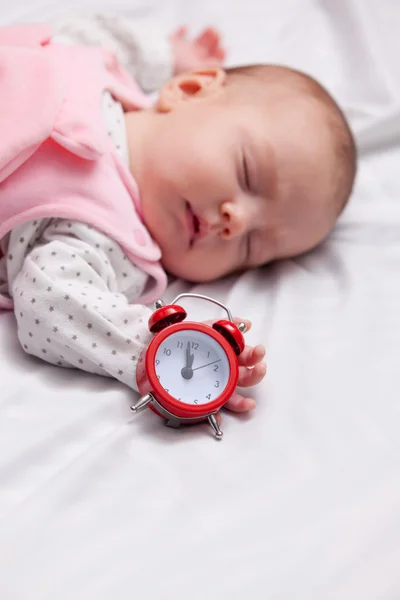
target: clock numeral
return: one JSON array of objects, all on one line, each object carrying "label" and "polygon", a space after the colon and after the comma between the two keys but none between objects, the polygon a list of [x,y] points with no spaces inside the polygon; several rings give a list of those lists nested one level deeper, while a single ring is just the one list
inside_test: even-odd
[{"label": "clock numeral", "polygon": [[171,350],[168,348],[164,348],[164,354],[167,354],[165,355],[170,356],[171,354]]},{"label": "clock numeral", "polygon": [[210,351],[208,351],[207,358],[211,357],[210,356]]},{"label": "clock numeral", "polygon": [[160,375],[157,374],[157,377],[159,381],[160,379]]},{"label": "clock numeral", "polygon": [[156,359],[155,363],[157,367],[160,363],[160,360],[158,359]]},{"label": "clock numeral", "polygon": [[217,380],[214,386],[214,387],[218,388],[219,386],[219,381]]},{"label": "clock numeral", "polygon": [[196,399],[194,400],[194,404],[198,404],[199,401]]},{"label": "clock numeral", "polygon": [[215,372],[219,370],[219,365],[214,365],[214,370],[213,368],[214,372]]},{"label": "clock numeral", "polygon": [[209,394],[205,397],[209,400],[211,399],[211,394]]},{"label": "clock numeral", "polygon": [[169,390],[170,389],[164,388],[166,392],[169,392]]},{"label": "clock numeral", "polygon": [[177,344],[177,348],[182,349],[183,347],[183,342],[178,341]]},{"label": "clock numeral", "polygon": [[197,350],[199,346],[199,343],[192,342],[192,348],[195,350]]}]

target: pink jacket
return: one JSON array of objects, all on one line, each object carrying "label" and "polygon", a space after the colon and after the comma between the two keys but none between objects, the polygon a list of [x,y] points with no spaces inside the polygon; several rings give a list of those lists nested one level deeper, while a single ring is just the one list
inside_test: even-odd
[{"label": "pink jacket", "polygon": [[[128,74],[123,71],[112,54],[97,48],[64,46],[51,43],[51,28],[44,25],[24,25],[0,28],[0,240],[18,224],[35,218],[58,217],[82,221],[100,230],[118,243],[131,260],[151,276],[151,284],[140,299],[141,303],[149,303],[161,295],[166,286],[167,277],[159,262],[161,255],[159,248],[150,237],[141,220],[138,188],[129,171],[119,159],[109,139],[103,122],[101,97],[104,90],[110,91],[123,105],[127,111],[148,106],[150,101],[140,90]],[[0,295],[0,308],[12,308],[12,300]]]}]

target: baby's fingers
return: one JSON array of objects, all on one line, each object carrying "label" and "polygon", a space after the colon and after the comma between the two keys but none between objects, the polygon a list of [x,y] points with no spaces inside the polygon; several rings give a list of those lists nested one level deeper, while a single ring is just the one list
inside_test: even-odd
[{"label": "baby's fingers", "polygon": [[218,46],[220,39],[220,35],[214,28],[208,27],[196,38],[195,42],[204,48],[208,53],[212,54],[213,52]]},{"label": "baby's fingers", "polygon": [[180,39],[184,39],[187,35],[187,27],[185,26],[181,26],[171,34],[171,39],[175,40]]},{"label": "baby's fingers", "polygon": [[226,52],[224,48],[220,47],[219,47],[215,50],[214,54],[215,58],[220,61],[223,61],[226,57]]},{"label": "baby's fingers", "polygon": [[243,366],[252,367],[256,365],[257,363],[261,362],[265,355],[265,348],[263,345],[259,345],[255,347],[250,346],[246,346],[244,350],[239,357],[239,365]]},{"label": "baby's fingers", "polygon": [[239,367],[239,371],[238,386],[243,387],[248,387],[256,385],[261,382],[265,375],[266,374],[267,366],[265,363],[258,363],[252,368],[242,367],[244,366]]},{"label": "baby's fingers", "polygon": [[227,409],[238,413],[247,412],[254,409],[256,405],[255,400],[251,398],[245,397],[236,392],[232,396],[223,407]]}]

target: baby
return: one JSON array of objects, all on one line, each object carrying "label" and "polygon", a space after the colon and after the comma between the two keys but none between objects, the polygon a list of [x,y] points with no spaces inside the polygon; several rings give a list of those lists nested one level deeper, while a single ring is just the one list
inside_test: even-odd
[{"label": "baby", "polygon": [[[14,308],[20,343],[26,352],[58,365],[113,377],[136,390],[135,369],[141,351],[151,339],[146,325],[152,309],[145,306],[161,296],[166,284],[166,272],[193,282],[204,282],[308,251],[327,237],[350,195],[357,166],[353,138],[342,112],[326,91],[311,77],[284,67],[260,65],[222,70],[223,53],[217,33],[209,29],[190,43],[183,29],[166,38],[170,50],[156,53],[153,63],[146,66],[146,45],[152,37],[130,22],[102,16],[59,28],[57,36],[37,25],[0,33],[0,61],[22,61],[1,75],[7,111],[2,110],[4,138],[0,152],[0,247],[4,255],[0,262],[1,308]],[[263,346],[247,347],[240,358],[239,387],[259,384],[266,372]],[[120,63],[138,78],[141,85],[149,89],[149,73],[153,72],[153,83],[169,74],[154,103],[141,93]],[[226,406],[237,413],[253,409],[256,402],[237,391]],[[95,44],[101,42],[115,53],[119,61],[101,49],[65,46],[72,42]],[[22,83],[30,103],[12,96]],[[12,119],[19,136],[6,125]],[[161,64],[170,55],[172,67]]]}]

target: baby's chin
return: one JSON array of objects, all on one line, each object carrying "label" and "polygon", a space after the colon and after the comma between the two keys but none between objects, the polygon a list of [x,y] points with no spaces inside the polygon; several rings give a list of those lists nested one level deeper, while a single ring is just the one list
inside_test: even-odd
[{"label": "baby's chin", "polygon": [[182,261],[178,259],[163,257],[161,263],[165,271],[171,276],[185,280],[192,283],[204,283],[216,280],[223,276],[223,273],[208,273],[203,270],[205,269],[198,269],[196,265],[182,264]]}]

